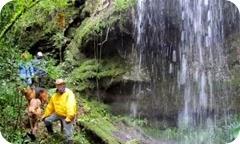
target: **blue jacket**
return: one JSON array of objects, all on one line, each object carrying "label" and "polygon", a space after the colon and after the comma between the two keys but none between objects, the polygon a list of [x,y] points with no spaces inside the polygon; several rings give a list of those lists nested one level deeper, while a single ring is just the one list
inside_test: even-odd
[{"label": "blue jacket", "polygon": [[32,80],[31,80],[34,75],[35,75],[35,71],[33,66],[31,62],[23,63],[22,61],[19,65],[19,74],[20,78],[24,80],[27,84],[31,85],[32,84]]}]

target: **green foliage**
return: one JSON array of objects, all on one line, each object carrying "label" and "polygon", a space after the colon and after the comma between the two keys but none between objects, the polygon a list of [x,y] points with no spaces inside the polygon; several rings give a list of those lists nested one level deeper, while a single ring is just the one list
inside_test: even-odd
[{"label": "green foliage", "polygon": [[66,8],[67,5],[68,7],[67,2],[67,0],[42,0],[41,4],[40,2],[39,5],[41,7],[46,11],[50,13],[51,13],[57,9]]},{"label": "green foliage", "polygon": [[99,4],[100,0],[86,0],[85,7],[84,5],[83,13],[88,13],[93,14],[99,6]]},{"label": "green foliage", "polygon": [[115,11],[120,12],[124,12],[130,8],[135,6],[135,5],[137,1],[135,0],[115,0]]},{"label": "green foliage", "polygon": [[[22,135],[23,127],[22,122],[23,124],[22,118],[25,110],[24,106],[26,103],[25,99],[19,91],[24,87],[26,86],[20,80],[18,74],[18,65],[21,60],[20,58],[20,54],[21,52],[16,48],[18,47],[8,47],[10,46],[6,44],[8,43],[0,42],[1,51],[0,56],[0,67],[3,71],[0,72],[0,106],[1,110],[0,115],[1,115],[0,120],[0,127],[1,131],[5,138],[7,138],[9,141],[17,143],[22,143],[20,142]],[[60,73],[60,69],[59,71],[54,65],[54,62],[50,60],[50,61],[47,62],[45,67],[50,76],[53,78],[59,77]]]},{"label": "green foliage", "polygon": [[0,22],[1,28],[0,26],[0,31],[2,31],[5,26],[9,23],[14,16],[14,15],[18,9],[23,9],[19,7],[22,7],[18,5],[17,6],[16,2],[12,2],[14,1],[7,3],[3,8],[0,15]]},{"label": "green foliage", "polygon": [[0,64],[0,69],[3,71],[0,71],[0,108],[1,109],[0,114],[1,115],[0,120],[0,130],[5,138],[12,142],[20,143],[22,130],[20,126],[21,126],[21,121],[24,109],[23,106],[25,103],[23,99],[24,97],[19,93],[19,89],[23,86],[20,81],[18,77],[18,63],[20,60],[19,50],[15,47],[10,47],[5,43],[1,41],[0,40],[0,45],[1,49],[0,58],[1,63]]},{"label": "green foliage", "polygon": [[55,79],[60,78],[63,76],[63,71],[60,66],[56,66],[56,64],[55,60],[54,60],[50,58],[50,60],[49,58],[46,62],[46,66],[45,64],[44,70],[48,73],[48,75],[51,79]]},{"label": "green foliage", "polygon": [[91,141],[86,132],[83,130],[81,132],[81,130],[78,132],[77,133],[74,137],[74,142],[78,144],[93,144],[89,141]]},{"label": "green foliage", "polygon": [[[1,107],[0,116],[1,114],[0,121],[0,130],[5,138],[9,141],[12,142],[16,143],[20,143],[23,131],[22,126],[22,120],[24,112],[24,105],[26,104],[24,98],[17,90],[20,84],[15,83],[17,82],[12,83],[2,83],[0,86],[1,91],[0,92],[0,109]],[[3,81],[5,80],[1,80],[1,82]]]},{"label": "green foliage", "polygon": [[[32,3],[22,11],[19,11],[18,17],[13,19],[12,22],[13,20],[14,25],[10,24],[10,29],[8,33],[5,33],[5,37],[9,38],[4,40],[9,42],[11,44],[18,45],[20,48],[25,49],[29,48],[42,38],[47,37],[50,35],[48,34],[56,33],[62,30],[59,25],[59,14],[63,15],[63,21],[67,20],[68,21],[73,13],[72,7],[68,7],[67,2],[66,0],[39,0],[41,1],[36,1]],[[18,35],[18,37],[14,36]],[[28,36],[31,35],[31,37]]]},{"label": "green foliage", "polygon": [[59,48],[57,49],[61,49],[64,44],[65,44],[66,38],[64,37],[64,33],[59,33],[61,32],[57,33],[51,38],[52,40],[53,42],[54,40],[54,47]]},{"label": "green foliage", "polygon": [[77,89],[77,90],[82,91],[88,89],[92,89],[96,87],[96,82],[97,80],[101,80],[106,78],[110,78],[113,79],[119,76],[124,73],[125,73],[125,68],[123,68],[122,64],[117,62],[113,60],[101,60],[99,61],[92,59],[88,60],[86,60],[80,63],[79,67],[74,69],[70,74],[68,77],[68,82],[78,88]]},{"label": "green foliage", "polygon": [[[20,16],[27,10],[25,9],[29,9],[37,3],[40,1],[32,1],[24,0],[21,0],[17,1],[12,1],[14,2],[13,7],[15,6],[15,8],[13,12],[11,12],[11,9],[10,11],[8,6],[6,9],[3,10],[6,11],[2,13],[6,13],[7,18],[9,18],[7,22],[8,23],[1,23],[5,26],[1,29],[0,38],[1,40],[3,37],[8,31],[15,23]],[[4,19],[4,17],[0,17],[3,19]],[[13,13],[14,12],[16,13]]]},{"label": "green foliage", "polygon": [[74,69],[68,77],[68,81],[70,85],[71,84],[77,87],[78,90],[80,91],[84,90],[88,88],[94,88],[94,83],[90,80],[96,77],[99,65],[95,60],[89,60],[80,64],[79,68]]},{"label": "green foliage", "polygon": [[109,107],[108,106],[96,101],[92,100],[91,101],[84,99],[80,98],[80,100],[82,104],[84,110],[86,114],[81,117],[80,117],[79,121],[80,121],[84,122],[83,121],[87,122],[91,121],[92,123],[96,118],[98,119],[109,120],[111,119],[109,111]]}]

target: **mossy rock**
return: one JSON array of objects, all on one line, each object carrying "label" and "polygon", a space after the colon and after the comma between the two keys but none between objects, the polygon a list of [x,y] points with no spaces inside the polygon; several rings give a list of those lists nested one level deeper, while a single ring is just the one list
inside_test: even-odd
[{"label": "mossy rock", "polygon": [[79,120],[79,125],[83,126],[85,130],[91,131],[92,133],[98,137],[103,141],[108,144],[118,144],[120,143],[118,139],[114,137],[113,132],[114,132],[114,128],[112,124],[110,122],[102,120],[98,120],[94,121],[94,120],[91,122],[86,122]]},{"label": "mossy rock", "polygon": [[[76,28],[75,36],[71,42],[67,47],[66,56],[66,61],[69,61],[70,63],[74,63],[74,61],[78,61],[79,60],[79,56],[81,53],[81,51],[88,42],[97,37],[101,36],[101,33],[107,29],[108,28],[112,29],[117,22],[121,21],[119,25],[123,25],[125,18],[126,20],[124,13],[126,14],[128,10],[135,6],[136,2],[136,0],[115,0],[109,4],[111,5],[105,9],[99,11],[96,8],[96,12],[91,11],[92,15],[84,20],[81,25],[77,30]],[[101,3],[98,1],[97,3],[99,7],[101,7]]]},{"label": "mossy rock", "polygon": [[121,142],[112,134],[118,129],[113,125],[113,121],[111,117],[109,112],[107,110],[106,106],[98,102],[94,101],[90,101],[82,99],[81,99],[84,108],[85,114],[79,117],[77,124],[85,129],[85,131],[88,131],[99,138],[100,139],[105,143],[110,144],[118,144]]}]

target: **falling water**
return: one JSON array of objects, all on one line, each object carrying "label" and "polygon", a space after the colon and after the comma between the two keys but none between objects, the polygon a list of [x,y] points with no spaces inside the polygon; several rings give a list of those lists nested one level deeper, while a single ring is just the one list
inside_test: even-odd
[{"label": "falling water", "polygon": [[[136,45],[138,52],[138,64],[139,72],[145,71],[149,74],[151,94],[148,98],[151,104],[149,108],[152,112],[153,116],[165,113],[170,113],[177,110],[178,127],[199,127],[206,129],[217,125],[217,120],[220,119],[227,123],[229,99],[230,89],[227,83],[230,79],[228,67],[224,50],[224,28],[223,5],[223,1],[219,0],[181,0],[177,1],[171,0],[138,0],[137,15],[135,23]],[[138,113],[136,109],[141,107],[135,101],[132,106],[135,117]],[[143,91],[147,88],[142,87],[142,89],[137,89],[134,91]],[[176,110],[171,110],[172,106]],[[164,114],[160,119],[164,118]]]},{"label": "falling water", "polygon": [[[181,65],[179,76],[179,84],[183,92],[184,98],[184,107],[183,111],[180,115],[180,119],[184,119],[184,123],[190,123],[194,125],[202,125],[206,122],[206,118],[211,116],[217,108],[216,104],[220,105],[215,97],[222,98],[221,100],[227,102],[228,90],[224,83],[229,79],[228,69],[225,56],[223,50],[223,44],[224,40],[223,27],[222,1],[216,0],[181,0],[182,20],[182,26],[180,47]],[[213,84],[221,87],[213,87]]]},{"label": "falling water", "polygon": [[[156,76],[155,72],[156,72],[157,68],[159,72],[162,71],[161,67],[156,67],[153,65],[160,65],[164,62],[161,60],[154,60],[149,57],[154,57],[154,55],[159,55],[160,52],[155,53],[157,49],[153,48],[164,44],[165,26],[164,21],[160,20],[165,18],[163,13],[164,7],[164,3],[161,1],[157,1],[153,4],[151,4],[151,1],[139,0],[138,5],[137,15],[138,17],[135,22],[136,24],[136,43],[139,48],[137,51],[137,57],[135,58],[135,62],[137,66],[134,74],[138,76],[143,75],[152,81],[159,81],[152,76]],[[151,92],[152,88],[156,89],[155,84],[151,82],[152,84],[148,87],[142,86],[141,84],[134,87],[133,94],[132,94],[134,101],[131,101],[130,107],[131,109],[132,115],[137,116],[141,112],[140,108],[142,109],[153,109],[158,103],[154,97],[157,95],[147,94],[150,96],[154,96],[150,99],[147,100],[151,103],[152,107],[144,108],[142,106],[140,107],[136,104],[136,101],[143,101],[142,99],[146,93],[149,93],[149,88]],[[160,11],[156,14],[155,11]],[[153,39],[150,42],[149,39]],[[151,36],[148,34],[151,33]],[[145,105],[143,104],[139,103],[142,105]]]},{"label": "falling water", "polygon": [[[148,87],[140,85],[140,89],[139,88],[135,89],[134,94],[138,94],[140,90],[141,92],[140,96],[136,99],[141,102],[137,102],[142,106],[137,106],[140,113],[145,116],[158,119],[162,117],[165,119],[167,114],[169,110],[176,111],[177,107],[169,105],[170,100],[171,101],[175,102],[179,101],[179,97],[177,97],[177,80],[175,76],[178,73],[179,53],[178,43],[180,39],[179,22],[178,20],[180,7],[179,8],[175,1],[171,0],[167,1],[160,0],[138,0],[137,17],[135,22],[136,26],[135,35],[136,33],[136,44],[138,57],[137,58],[138,72],[136,75],[143,73],[149,77],[149,83]],[[159,103],[163,103],[165,105],[159,105]],[[151,110],[151,113],[146,112]],[[147,94],[147,96],[141,96]],[[176,95],[173,97],[171,96]]]}]

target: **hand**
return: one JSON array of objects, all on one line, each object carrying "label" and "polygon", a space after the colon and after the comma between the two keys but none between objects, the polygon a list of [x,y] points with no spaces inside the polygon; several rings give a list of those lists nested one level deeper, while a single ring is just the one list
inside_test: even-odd
[{"label": "hand", "polygon": [[41,121],[44,121],[46,117],[41,117]]},{"label": "hand", "polygon": [[70,124],[72,121],[66,118],[65,120],[66,124]]}]

